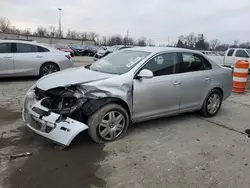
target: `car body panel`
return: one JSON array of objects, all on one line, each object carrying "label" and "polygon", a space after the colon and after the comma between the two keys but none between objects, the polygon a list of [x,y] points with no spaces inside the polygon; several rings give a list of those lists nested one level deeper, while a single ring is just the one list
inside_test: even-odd
[{"label": "car body panel", "polygon": [[14,63],[14,54],[12,53],[0,53],[0,76],[14,76],[14,70],[15,72]]},{"label": "car body panel", "polygon": [[24,75],[28,75],[26,76],[33,75],[38,75],[41,64],[43,63],[45,58],[45,54],[37,53],[14,53],[14,58],[15,72],[14,70],[15,75],[20,75],[18,76]]},{"label": "car body panel", "polygon": [[[228,68],[222,67],[208,59],[207,59],[211,64],[212,70],[199,71],[190,73],[179,73],[149,78],[138,78],[136,76],[144,65],[158,54],[172,52],[190,52],[202,55],[205,59],[205,56],[198,52],[184,49],[170,48],[146,48],[134,48],[133,50],[149,52],[149,54],[129,71],[121,75],[115,74],[110,74],[94,71],[87,68],[73,68],[46,76],[37,81],[36,85],[29,90],[26,96],[35,96],[34,87],[46,91],[57,88],[65,88],[73,86],[77,86],[77,91],[80,91],[80,96],[87,99],[96,100],[109,98],[118,99],[124,102],[128,108],[130,116],[130,120],[133,122],[138,122],[165,116],[191,111],[199,110],[208,94],[213,89],[218,88],[223,91],[223,101],[231,94],[232,84],[232,71]],[[54,134],[58,134],[52,130],[49,136],[42,133],[36,131],[37,133],[64,145],[68,145],[72,135],[77,135],[80,131],[85,130],[87,125],[84,123],[73,120],[75,127],[75,134],[71,133],[64,138],[57,138]],[[31,106],[36,104],[39,109],[43,108],[39,102],[32,103],[31,99]],[[63,120],[61,123],[64,125],[67,120]],[[24,119],[26,125],[28,121]],[[54,115],[58,117],[59,113]],[[52,124],[55,120],[51,120]],[[82,129],[78,128],[82,125]],[[67,142],[63,139],[67,138]]]},{"label": "car body panel", "polygon": [[[164,76],[153,77],[152,79],[134,79],[133,84],[133,120],[137,122],[145,119],[146,116],[149,119],[153,118],[156,116],[160,116],[164,114],[174,113],[178,113],[179,109],[180,95],[180,89],[179,85],[173,85],[180,80],[180,77],[175,75],[168,75]],[[171,101],[166,99],[171,98]]]},{"label": "car body panel", "polygon": [[[77,135],[88,128],[88,126],[82,123],[77,121],[70,118],[68,118],[64,121],[58,122],[59,115],[55,113],[51,112],[49,116],[42,116],[34,111],[33,108],[38,108],[46,112],[50,112],[48,111],[50,110],[41,105],[41,101],[37,101],[34,105],[28,106],[29,102],[27,98],[25,100],[23,111],[23,119],[26,123],[27,126],[33,131],[38,134],[56,142],[62,145],[68,146],[72,141],[75,137]],[[45,130],[49,128],[51,132]]]}]

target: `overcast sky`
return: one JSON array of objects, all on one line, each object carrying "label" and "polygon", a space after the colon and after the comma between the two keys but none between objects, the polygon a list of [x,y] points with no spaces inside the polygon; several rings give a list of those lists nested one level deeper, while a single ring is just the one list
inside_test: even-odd
[{"label": "overcast sky", "polygon": [[234,38],[241,42],[250,41],[250,0],[0,0],[0,15],[10,19],[13,25],[22,29],[30,28],[31,30],[35,30],[39,24],[46,27],[53,26],[58,27],[58,7],[62,8],[62,26],[64,33],[68,29],[80,31],[93,31],[106,36],[115,34],[125,35],[128,28],[131,36],[136,38],[142,36],[153,39],[158,44],[167,44],[169,36],[170,43],[176,42],[180,34],[186,35],[191,32],[198,33],[204,33],[205,37],[209,40],[218,38],[221,42],[233,43]]}]

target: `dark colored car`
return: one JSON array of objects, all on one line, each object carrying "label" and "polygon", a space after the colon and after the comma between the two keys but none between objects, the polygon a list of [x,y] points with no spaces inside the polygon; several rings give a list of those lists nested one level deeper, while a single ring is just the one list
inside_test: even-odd
[{"label": "dark colored car", "polygon": [[73,51],[76,56],[82,56],[87,54],[87,47],[82,45],[73,45],[69,47],[73,50]]},{"label": "dark colored car", "polygon": [[91,46],[87,46],[86,51],[86,55],[93,57],[93,56],[97,53],[98,49],[96,46],[92,45]]}]

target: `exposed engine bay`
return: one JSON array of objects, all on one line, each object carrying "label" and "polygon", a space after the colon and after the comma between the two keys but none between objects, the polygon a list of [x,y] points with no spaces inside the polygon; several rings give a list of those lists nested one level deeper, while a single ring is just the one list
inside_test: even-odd
[{"label": "exposed engine bay", "polygon": [[34,90],[35,94],[37,100],[42,100],[41,105],[47,108],[52,112],[60,114],[60,119],[57,120],[58,123],[68,117],[87,124],[87,118],[91,115],[102,106],[107,103],[114,100],[108,97],[112,95],[109,92],[97,90],[89,86],[87,90],[84,86],[77,85],[79,86],[73,85],[68,87],[61,87],[55,88],[45,91],[42,90],[36,87]]}]

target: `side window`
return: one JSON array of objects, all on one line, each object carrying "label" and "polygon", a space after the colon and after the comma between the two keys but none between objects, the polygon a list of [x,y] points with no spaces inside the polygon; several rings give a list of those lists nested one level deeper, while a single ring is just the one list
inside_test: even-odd
[{"label": "side window", "polygon": [[238,57],[249,58],[249,55],[243,50],[237,50],[235,56]]},{"label": "side window", "polygon": [[234,52],[234,49],[232,49],[228,51],[227,56],[232,56]]},{"label": "side window", "polygon": [[0,43],[0,53],[11,53],[11,43]]},{"label": "side window", "polygon": [[166,53],[157,56],[150,60],[142,69],[147,69],[152,71],[155,77],[156,76],[160,76],[174,74],[177,62],[177,53]]},{"label": "side window", "polygon": [[37,46],[38,50],[38,52],[49,52],[49,50],[43,47]]},{"label": "side window", "polygon": [[28,44],[20,43],[16,43],[17,54],[18,53],[31,53],[38,52],[38,50],[37,46]]},{"label": "side window", "polygon": [[190,72],[198,71],[207,70],[211,69],[212,67],[208,60],[202,56],[198,54],[192,53],[182,53],[182,60],[180,66],[180,71],[181,73]]}]

